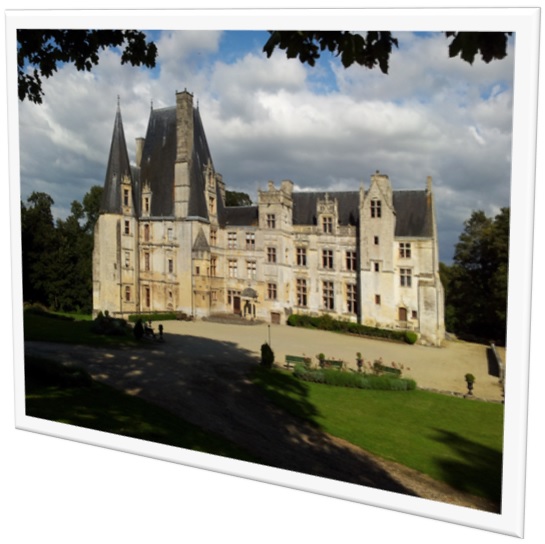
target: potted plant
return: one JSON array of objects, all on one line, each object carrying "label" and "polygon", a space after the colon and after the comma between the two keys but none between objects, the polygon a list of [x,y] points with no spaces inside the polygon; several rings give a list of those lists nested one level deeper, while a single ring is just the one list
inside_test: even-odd
[{"label": "potted plant", "polygon": [[357,364],[358,372],[362,373],[363,363],[364,363],[362,355],[360,352],[357,352],[356,355],[357,360]]},{"label": "potted plant", "polygon": [[467,373],[465,376],[465,380],[467,384],[468,392],[468,396],[470,396],[474,393],[472,393],[473,387],[475,381],[475,377],[472,373]]}]

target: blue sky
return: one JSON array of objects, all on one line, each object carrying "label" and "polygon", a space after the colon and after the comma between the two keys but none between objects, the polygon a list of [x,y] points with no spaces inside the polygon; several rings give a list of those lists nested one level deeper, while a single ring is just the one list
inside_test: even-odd
[{"label": "blue sky", "polygon": [[389,175],[394,189],[425,189],[427,176],[432,176],[436,201],[441,261],[450,262],[464,222],[476,208],[492,216],[510,202],[511,140],[514,54],[512,39],[506,59],[486,64],[477,59],[473,65],[448,57],[448,41],[442,33],[395,32],[400,47],[392,52],[389,75],[357,66],[346,69],[328,52],[311,68],[277,50],[269,60],[262,51],[269,34],[265,31],[154,31],[149,33],[159,47],[158,67],[154,70],[121,66],[118,52],[109,50],[102,53],[99,65],[90,73],[77,72],[72,66],[62,66],[53,78],[44,81],[45,100],[42,105],[19,103],[21,155],[21,199],[25,199],[35,190],[52,195],[56,217],[66,217],[72,200],[80,200],[92,186],[103,184],[118,94],[130,156],[134,157],[134,139],[145,134],[150,109],[174,105],[176,90],[189,89],[198,103],[216,170],[222,174],[228,189],[248,192],[252,197],[271,180],[291,179],[299,190],[357,190],[362,183],[368,188],[371,174],[377,170]]}]

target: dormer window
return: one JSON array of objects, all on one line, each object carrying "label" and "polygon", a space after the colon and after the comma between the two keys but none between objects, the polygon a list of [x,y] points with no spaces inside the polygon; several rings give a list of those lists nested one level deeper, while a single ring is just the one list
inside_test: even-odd
[{"label": "dormer window", "polygon": [[371,200],[371,217],[374,218],[380,218],[381,216],[381,202],[380,200],[374,199],[375,200]]},{"label": "dormer window", "polygon": [[128,189],[124,189],[123,192],[123,205],[125,206],[129,206],[129,191]]},{"label": "dormer window", "polygon": [[149,213],[150,209],[150,202],[149,197],[145,197],[144,200],[144,209],[145,213]]},{"label": "dormer window", "polygon": [[333,231],[333,218],[330,216],[324,216],[322,219],[322,229],[324,233],[332,233]]}]

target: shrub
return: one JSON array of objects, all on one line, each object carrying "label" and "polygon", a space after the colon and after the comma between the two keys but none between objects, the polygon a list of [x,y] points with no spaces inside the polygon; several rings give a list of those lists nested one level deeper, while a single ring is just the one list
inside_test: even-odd
[{"label": "shrub", "polygon": [[91,331],[96,334],[110,336],[123,336],[130,333],[131,329],[125,320],[120,318],[111,318],[108,313],[104,314],[100,312],[91,324]]},{"label": "shrub", "polygon": [[298,363],[294,368],[294,376],[304,381],[342,387],[348,387],[373,390],[408,391],[416,389],[416,381],[409,379],[405,379],[381,375],[381,376],[367,374],[353,373],[335,370],[324,369],[314,370],[309,369]]},{"label": "shrub", "polygon": [[272,349],[267,342],[261,345],[261,365],[267,368],[272,368],[274,363],[274,353]]},{"label": "shrub", "polygon": [[409,344],[415,344],[418,338],[418,336],[415,332],[411,331],[407,331],[405,334],[405,341]]}]

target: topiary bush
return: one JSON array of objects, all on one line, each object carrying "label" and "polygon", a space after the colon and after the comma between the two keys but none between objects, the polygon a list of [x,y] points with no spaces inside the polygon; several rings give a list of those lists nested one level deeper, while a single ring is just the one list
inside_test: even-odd
[{"label": "topiary bush", "polygon": [[266,368],[272,368],[274,364],[274,353],[268,343],[264,343],[261,347],[261,365]]},{"label": "topiary bush", "polygon": [[418,336],[415,332],[411,331],[407,331],[405,334],[405,342],[412,345],[413,344],[415,344],[418,338]]}]

